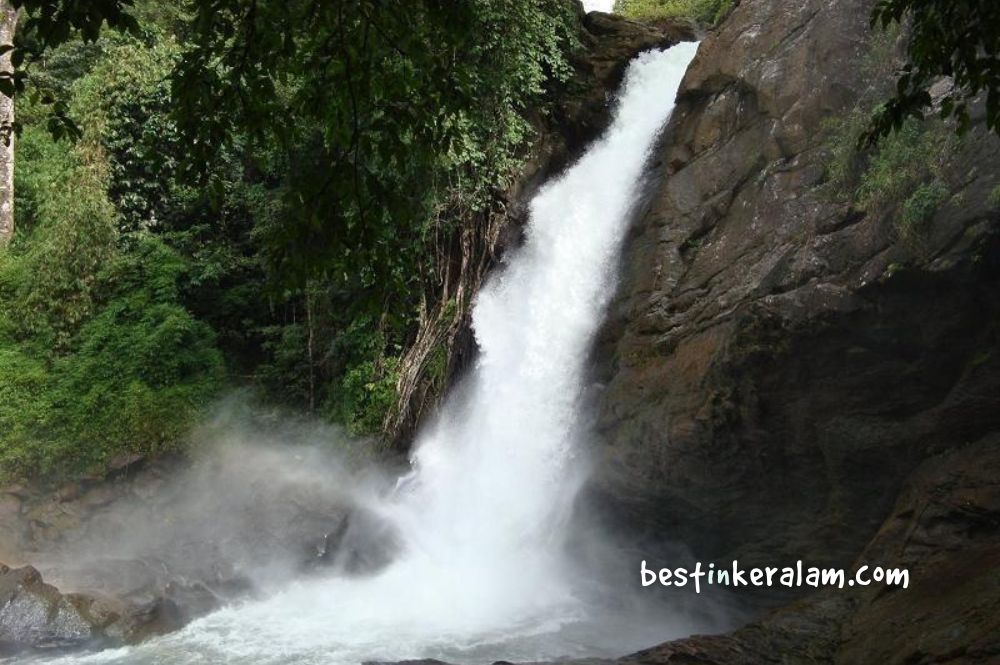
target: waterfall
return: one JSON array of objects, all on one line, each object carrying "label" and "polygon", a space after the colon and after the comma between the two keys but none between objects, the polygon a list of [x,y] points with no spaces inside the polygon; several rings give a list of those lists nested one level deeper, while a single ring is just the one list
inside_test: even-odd
[{"label": "waterfall", "polygon": [[593,613],[565,558],[566,517],[582,473],[576,430],[588,353],[614,285],[616,263],[648,154],[669,115],[683,74],[696,51],[696,44],[682,44],[668,50],[643,53],[629,67],[611,127],[569,170],[542,189],[532,201],[525,242],[488,281],[475,304],[473,322],[480,355],[470,376],[445,404],[440,418],[419,437],[413,458],[413,472],[392,496],[370,507],[397,526],[403,546],[396,562],[370,577],[303,580],[268,598],[224,609],[192,623],[182,631],[138,647],[69,659],[73,662],[130,663],[339,663],[433,657],[465,663],[553,658],[563,655],[598,655],[597,631],[587,624]]},{"label": "waterfall", "polygon": [[[559,578],[561,536],[580,473],[575,429],[588,352],[613,289],[615,266],[643,167],[655,138],[670,112],[677,87],[697,46],[686,43],[668,51],[643,53],[630,67],[613,124],[607,132],[569,171],[542,189],[532,200],[525,242],[479,294],[473,314],[473,325],[480,354],[469,383],[446,404],[440,421],[417,442],[414,485],[402,505],[413,511],[405,523],[410,541],[419,543],[422,553],[459,571],[470,561],[489,573],[479,590],[492,603],[483,624],[495,619],[498,609],[529,601],[537,605],[543,593],[550,593],[552,603],[564,597],[567,588]],[[468,619],[482,608],[464,599],[465,593],[451,601],[454,612]],[[511,608],[513,616],[526,616],[528,608]]]}]

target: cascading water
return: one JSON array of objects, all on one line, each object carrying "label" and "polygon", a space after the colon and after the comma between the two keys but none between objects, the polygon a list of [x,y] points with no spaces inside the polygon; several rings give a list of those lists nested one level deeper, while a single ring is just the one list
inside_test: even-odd
[{"label": "cascading water", "polygon": [[602,644],[592,597],[571,573],[565,557],[566,516],[581,475],[574,440],[588,350],[612,290],[615,264],[647,155],[670,113],[679,83],[697,47],[684,43],[667,51],[643,53],[630,65],[612,127],[573,167],[534,197],[525,243],[480,293],[474,312],[474,329],[481,353],[474,372],[416,446],[413,474],[402,482],[394,496],[370,507],[398,528],[403,547],[396,561],[375,576],[301,581],[267,599],[226,608],[193,623],[180,632],[137,647],[68,658],[67,662],[186,664],[201,663],[337,663],[434,657],[465,663],[613,654],[613,650],[646,645]]}]

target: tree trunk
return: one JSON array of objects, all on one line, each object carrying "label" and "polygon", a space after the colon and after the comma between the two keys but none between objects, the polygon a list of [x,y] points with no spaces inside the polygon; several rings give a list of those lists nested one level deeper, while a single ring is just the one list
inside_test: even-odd
[{"label": "tree trunk", "polygon": [[[14,147],[15,139],[13,130],[14,122],[14,100],[0,92],[0,245],[4,245],[12,239],[14,231]],[[9,0],[0,0],[0,46],[12,46],[18,17],[18,10],[11,6]],[[11,51],[0,56],[0,72],[13,74],[14,70],[11,60]]]}]

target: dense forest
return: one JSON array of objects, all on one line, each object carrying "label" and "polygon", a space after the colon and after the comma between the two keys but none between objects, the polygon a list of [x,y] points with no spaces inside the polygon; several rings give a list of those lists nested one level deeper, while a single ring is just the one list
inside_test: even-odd
[{"label": "dense forest", "polygon": [[493,207],[532,134],[525,109],[544,109],[546,90],[566,77],[576,15],[572,3],[480,2],[453,6],[436,3],[281,3],[205,3],[186,10],[164,0],[140,0],[121,30],[79,31],[53,39],[41,21],[21,20],[23,91],[17,97],[14,238],[0,256],[0,467],[3,475],[77,472],[124,451],[155,452],[183,445],[183,432],[228,387],[250,387],[270,403],[303,409],[342,424],[354,435],[377,435],[394,396],[399,358],[434,290],[445,247],[458,224]]}]

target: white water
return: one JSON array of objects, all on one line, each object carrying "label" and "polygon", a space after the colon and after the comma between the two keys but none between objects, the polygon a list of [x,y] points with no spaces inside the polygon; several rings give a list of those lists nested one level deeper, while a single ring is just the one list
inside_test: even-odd
[{"label": "white water", "polygon": [[402,482],[394,496],[373,508],[399,527],[405,550],[395,562],[374,577],[301,581],[267,599],[224,609],[193,623],[180,632],[138,647],[67,658],[66,662],[186,664],[202,663],[319,664],[434,657],[465,663],[552,658],[562,656],[612,655],[677,635],[666,624],[640,636],[626,629],[634,620],[596,602],[590,580],[577,578],[565,554],[567,513],[583,471],[574,442],[587,354],[613,288],[616,261],[648,152],[670,113],[680,81],[696,49],[696,44],[682,44],[664,52],[645,53],[630,65],[612,127],[564,176],[546,186],[534,199],[525,243],[482,291],[474,310],[474,329],[482,355],[463,389],[451,397],[439,422],[423,435],[415,452],[413,474]]}]

